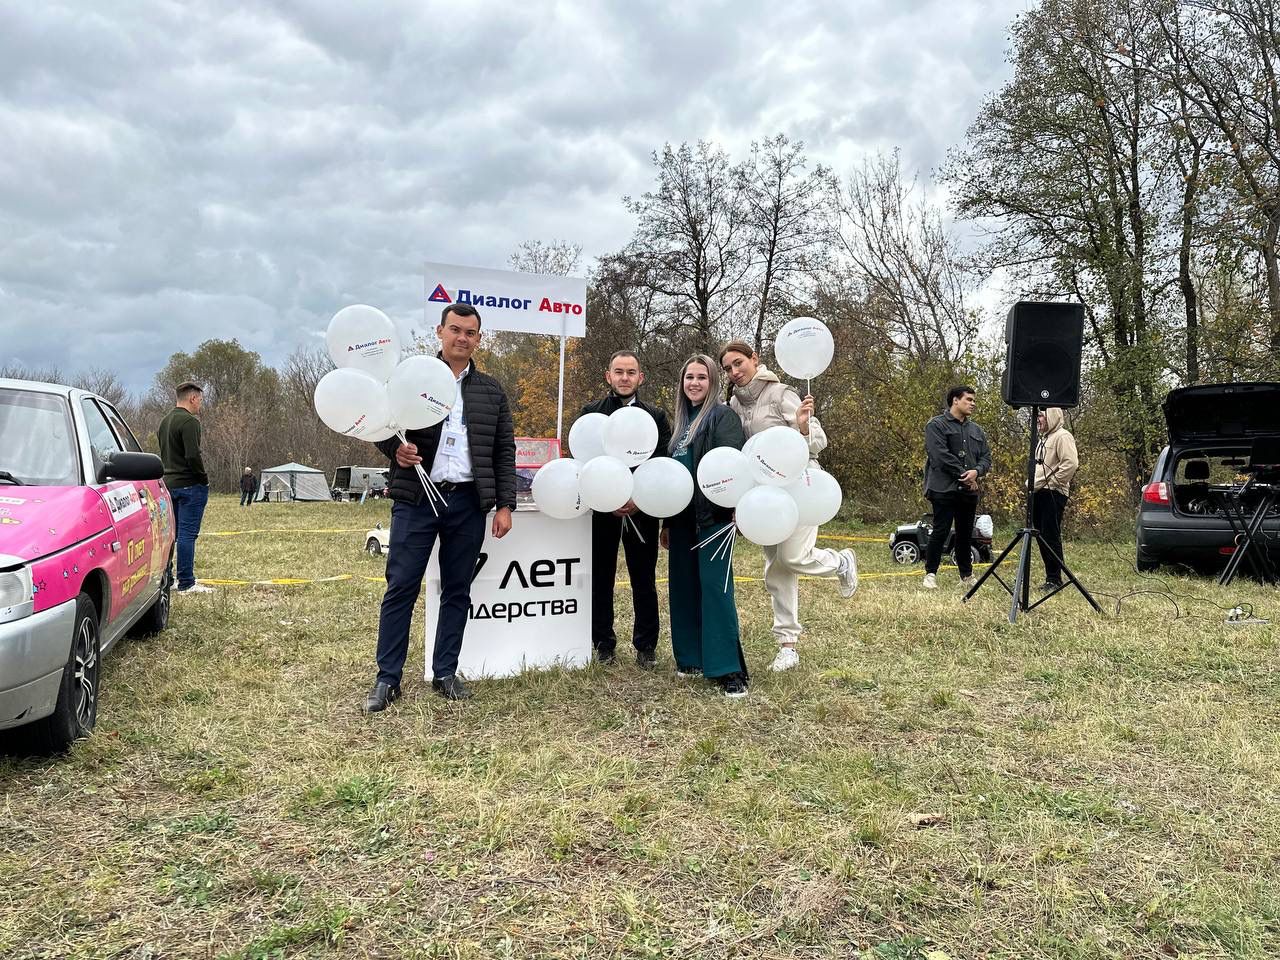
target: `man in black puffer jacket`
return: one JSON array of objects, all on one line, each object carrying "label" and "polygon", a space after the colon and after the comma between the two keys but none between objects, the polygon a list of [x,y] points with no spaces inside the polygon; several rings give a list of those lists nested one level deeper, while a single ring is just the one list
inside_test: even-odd
[{"label": "man in black puffer jacket", "polygon": [[[440,356],[458,379],[458,396],[447,420],[430,428],[406,432],[407,444],[394,437],[376,444],[391,461],[388,495],[394,500],[386,575],[387,586],[381,608],[377,652],[378,676],[364,703],[366,712],[383,711],[400,696],[400,682],[409,646],[411,618],[432,549],[439,537],[441,581],[440,609],[432,663],[432,688],[447,699],[460,700],[472,696],[456,672],[470,605],[470,585],[485,536],[485,516],[496,506],[491,532],[498,539],[510,531],[516,500],[515,446],[513,423],[506,395],[498,381],[476,370],[471,356],[481,337],[480,316],[470,304],[456,303],[445,307],[437,333],[442,345]],[[448,502],[433,509],[413,465],[420,464]]]}]

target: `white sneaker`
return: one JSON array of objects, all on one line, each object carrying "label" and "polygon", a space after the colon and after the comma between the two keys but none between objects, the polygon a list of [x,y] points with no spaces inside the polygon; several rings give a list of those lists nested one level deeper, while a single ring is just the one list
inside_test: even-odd
[{"label": "white sneaker", "polygon": [[769,668],[773,672],[782,672],[792,668],[798,665],[800,659],[795,648],[791,647],[781,647]]},{"label": "white sneaker", "polygon": [[977,578],[975,575],[971,575],[961,579],[961,585],[967,589],[972,588],[977,582]]},{"label": "white sneaker", "polygon": [[855,552],[851,549],[846,548],[839,552],[841,562],[837,574],[839,581],[839,591],[841,596],[846,599],[852,597],[858,588],[858,579],[857,560]]},{"label": "white sneaker", "polygon": [[928,573],[924,576],[923,583],[923,587],[927,589],[937,589],[936,574]]},{"label": "white sneaker", "polygon": [[215,592],[215,588],[197,582],[191,586],[184,589],[178,589],[176,592],[181,595],[210,593]]}]

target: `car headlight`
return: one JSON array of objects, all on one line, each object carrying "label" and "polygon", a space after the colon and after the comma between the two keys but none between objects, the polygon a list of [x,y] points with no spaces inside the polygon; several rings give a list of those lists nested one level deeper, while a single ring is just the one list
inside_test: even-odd
[{"label": "car headlight", "polygon": [[0,622],[6,622],[28,616],[33,612],[33,584],[30,568],[23,565],[0,570]]}]

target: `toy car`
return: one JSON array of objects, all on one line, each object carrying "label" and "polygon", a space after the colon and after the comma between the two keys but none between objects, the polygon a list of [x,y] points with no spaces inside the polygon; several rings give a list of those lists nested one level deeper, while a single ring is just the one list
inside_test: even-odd
[{"label": "toy car", "polygon": [[[923,561],[932,528],[932,515],[928,514],[914,523],[899,525],[889,537],[889,546],[894,562],[901,564],[911,564]],[[976,516],[972,536],[971,549],[973,562],[988,562],[992,561],[993,524],[990,515]],[[950,556],[954,551],[954,530],[951,530],[944,544],[944,553]]]},{"label": "toy car", "polygon": [[19,728],[13,735],[38,750],[59,750],[91,732],[96,723],[101,658],[130,627],[157,633],[168,625],[175,528],[171,498],[162,480],[161,458],[143,451],[115,408],[103,398],[68,386],[0,378],[0,730]]},{"label": "toy car", "polygon": [[388,551],[390,531],[380,521],[375,527],[366,533],[365,544],[365,550],[371,556],[379,556]]}]

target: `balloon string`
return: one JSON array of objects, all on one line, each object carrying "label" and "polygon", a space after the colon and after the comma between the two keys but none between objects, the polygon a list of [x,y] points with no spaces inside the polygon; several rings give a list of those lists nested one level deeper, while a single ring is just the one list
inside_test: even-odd
[{"label": "balloon string", "polygon": [[729,523],[699,543],[689,549],[694,550],[699,549],[709,544],[720,537],[728,535],[734,527],[734,523]]},{"label": "balloon string", "polygon": [[727,539],[728,543],[726,575],[722,593],[723,592],[727,593],[732,573],[732,558],[733,546],[736,540],[737,529],[735,524],[730,535]]},{"label": "balloon string", "polygon": [[624,532],[628,524],[637,539],[639,539],[642,544],[646,542],[639,529],[638,526],[630,515],[624,515]]},{"label": "balloon string", "polygon": [[714,561],[732,551],[732,546],[737,533],[736,523],[730,525],[729,533],[725,537],[717,551],[713,554],[711,559]]},{"label": "balloon string", "polygon": [[[447,502],[421,465],[421,463],[416,463],[414,468],[427,496],[428,503],[431,507],[435,516],[439,517],[439,511],[436,506],[436,501],[447,508]],[[404,432],[398,428],[394,431],[405,446],[409,444]]]}]

